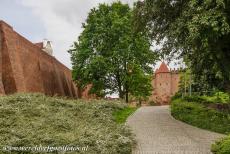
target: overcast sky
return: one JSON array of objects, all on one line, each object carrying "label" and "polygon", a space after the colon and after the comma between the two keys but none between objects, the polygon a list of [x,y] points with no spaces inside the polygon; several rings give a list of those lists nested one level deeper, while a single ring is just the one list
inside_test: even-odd
[{"label": "overcast sky", "polygon": [[[94,7],[98,6],[99,3],[110,3],[114,0],[1,0],[0,9],[0,20],[3,20],[9,24],[19,33],[28,39],[33,42],[40,42],[45,38],[52,41],[53,46],[54,50],[54,56],[60,61],[68,67],[71,68],[70,56],[67,51],[73,43],[78,37],[82,31],[81,25],[86,20],[88,12]],[[122,0],[122,2],[132,4],[135,0]]]}]

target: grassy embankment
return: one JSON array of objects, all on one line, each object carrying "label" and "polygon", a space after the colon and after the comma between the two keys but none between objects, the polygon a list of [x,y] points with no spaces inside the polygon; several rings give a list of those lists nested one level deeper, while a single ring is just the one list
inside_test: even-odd
[{"label": "grassy embankment", "polygon": [[115,121],[120,124],[123,123],[125,123],[126,119],[137,110],[137,108],[131,107],[127,107],[123,109],[115,112],[113,114],[114,118],[115,116]]},{"label": "grassy embankment", "polygon": [[[76,100],[68,100],[63,98],[49,97],[39,94],[18,94],[14,95],[0,97],[0,154],[5,152],[1,150],[6,146],[19,147],[28,147],[45,146],[55,147],[64,146],[83,147],[87,147],[87,151],[82,150],[70,152],[71,153],[83,153],[92,154],[96,153],[109,154],[107,153],[116,154],[127,154],[131,153],[131,150],[134,143],[134,140],[130,131],[123,123],[129,114],[131,114],[134,110],[125,104],[118,101],[112,101],[94,100],[90,101]],[[21,152],[18,151],[11,151],[12,154]],[[27,152],[23,151],[20,153],[33,153],[30,151]]]},{"label": "grassy embankment", "polygon": [[[216,95],[211,97],[206,96],[200,97],[187,97],[183,99],[181,98],[177,98],[172,100],[171,109],[171,115],[177,119],[197,127],[224,134],[230,134],[230,117],[229,104],[228,99],[225,98],[227,97],[222,97],[218,96],[218,98]],[[216,142],[213,146],[212,144],[212,149],[213,153],[218,154],[230,154],[230,136],[226,138]]]}]

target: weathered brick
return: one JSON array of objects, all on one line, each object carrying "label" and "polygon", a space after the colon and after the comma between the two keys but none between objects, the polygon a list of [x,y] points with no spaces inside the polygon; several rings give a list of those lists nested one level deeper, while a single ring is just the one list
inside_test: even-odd
[{"label": "weathered brick", "polygon": [[157,103],[162,105],[165,104],[169,104],[170,102],[171,97],[177,93],[179,89],[179,85],[180,77],[179,72],[176,70],[169,70],[167,65],[163,62],[160,67],[159,70],[158,68],[154,74],[152,82],[153,91],[151,97],[150,96],[150,101],[152,100]]},{"label": "weathered brick", "polygon": [[51,56],[42,50],[37,46],[23,37],[21,35],[14,31],[12,27],[7,24],[3,21],[0,21],[0,94],[10,94],[18,92],[37,92],[44,93],[48,95],[56,95],[73,97],[77,97],[77,89],[72,80],[71,70],[58,61],[55,57]]}]

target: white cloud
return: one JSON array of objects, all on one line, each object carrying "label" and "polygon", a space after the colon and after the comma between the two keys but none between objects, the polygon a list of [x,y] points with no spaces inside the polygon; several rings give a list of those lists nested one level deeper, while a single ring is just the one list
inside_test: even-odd
[{"label": "white cloud", "polygon": [[[46,32],[46,36],[43,37],[52,41],[54,50],[54,56],[60,61],[68,67],[71,68],[70,55],[66,52],[70,47],[74,41],[76,41],[78,37],[82,31],[81,24],[86,20],[88,12],[90,11],[90,9],[96,6],[100,3],[109,3],[113,0],[38,0],[21,0],[21,3],[25,6],[31,8],[33,12],[32,13],[40,19],[44,25]],[[132,4],[135,0],[122,0],[122,2]]]}]

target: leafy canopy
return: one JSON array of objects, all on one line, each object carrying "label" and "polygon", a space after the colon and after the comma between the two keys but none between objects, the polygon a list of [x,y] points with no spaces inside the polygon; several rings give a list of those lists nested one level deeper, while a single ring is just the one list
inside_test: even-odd
[{"label": "leafy canopy", "polygon": [[79,87],[82,89],[89,83],[93,85],[91,92],[96,94],[99,96],[105,96],[106,94],[119,93],[120,98],[124,98],[125,95],[127,100],[128,94],[136,95],[146,97],[151,89],[150,83],[151,79],[150,75],[152,72],[151,64],[152,66],[157,58],[156,53],[150,50],[150,43],[148,37],[143,33],[135,33],[133,29],[133,12],[128,5],[122,4],[121,2],[117,2],[110,5],[104,4],[100,4],[98,8],[93,8],[90,12],[86,21],[83,25],[84,30],[79,37],[78,41],[74,42],[74,48],[70,50],[73,66],[73,76]]},{"label": "leafy canopy", "polygon": [[135,12],[136,20],[136,30],[141,31],[145,30],[153,40],[162,45],[162,54],[170,55],[177,54],[184,58],[188,59],[192,73],[195,74],[195,78],[196,82],[202,80],[209,84],[209,86],[230,91],[230,17],[230,0],[146,0],[142,2],[139,1],[136,6]]}]

